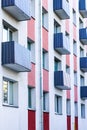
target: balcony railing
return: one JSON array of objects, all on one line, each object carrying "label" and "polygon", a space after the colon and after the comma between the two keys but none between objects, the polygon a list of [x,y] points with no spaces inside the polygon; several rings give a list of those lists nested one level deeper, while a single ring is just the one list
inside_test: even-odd
[{"label": "balcony railing", "polygon": [[3,66],[15,71],[20,72],[27,72],[31,70],[30,54],[29,50],[19,44],[18,44],[13,41],[8,41],[10,42],[3,42],[2,45],[2,64]]},{"label": "balcony railing", "polygon": [[85,45],[87,45],[87,28],[83,28],[79,30],[79,38],[81,42]]},{"label": "balcony railing", "polygon": [[69,11],[70,13],[69,8],[69,3],[65,0],[53,0],[53,8],[54,12],[58,15],[61,20],[65,19],[69,19],[70,17],[70,15]]},{"label": "balcony railing", "polygon": [[80,60],[80,69],[85,72],[87,72],[87,57],[81,57]]},{"label": "balcony railing", "polygon": [[81,86],[80,89],[80,95],[82,99],[87,99],[87,86]]},{"label": "balcony railing", "polygon": [[30,8],[31,4],[30,6],[30,0],[2,0],[2,8],[6,11],[13,17],[17,20],[20,21],[22,21],[30,19]]},{"label": "balcony railing", "polygon": [[80,14],[84,17],[82,18],[87,18],[87,0],[79,0],[79,10]]},{"label": "balcony railing", "polygon": [[66,36],[62,33],[55,33],[54,36],[54,49],[59,52],[59,53],[63,55],[70,54],[70,46],[69,39],[66,37],[68,36]]},{"label": "balcony railing", "polygon": [[67,73],[62,72],[64,71],[55,71],[54,74],[54,86],[59,89],[64,90],[69,90],[71,85],[70,80],[70,75]]}]

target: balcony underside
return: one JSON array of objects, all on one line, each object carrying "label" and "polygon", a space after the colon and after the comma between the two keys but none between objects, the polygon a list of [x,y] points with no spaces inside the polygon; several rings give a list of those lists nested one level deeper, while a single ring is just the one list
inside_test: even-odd
[{"label": "balcony underside", "polygon": [[10,6],[6,7],[3,7],[3,9],[7,12],[14,18],[19,21],[23,21],[31,19],[30,18],[30,16],[29,16],[25,13],[19,8],[16,6]]},{"label": "balcony underside", "polygon": [[68,19],[71,17],[66,13],[66,11],[62,9],[58,9],[60,10],[54,10],[55,12],[61,20]]}]

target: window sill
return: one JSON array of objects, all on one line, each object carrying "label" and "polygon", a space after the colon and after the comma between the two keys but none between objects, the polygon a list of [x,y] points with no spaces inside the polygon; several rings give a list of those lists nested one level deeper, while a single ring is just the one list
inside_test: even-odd
[{"label": "window sill", "polygon": [[37,110],[34,108],[28,108],[28,110],[35,111]]},{"label": "window sill", "polygon": [[64,114],[55,112],[55,115],[60,115],[60,116]]},{"label": "window sill", "polygon": [[16,108],[20,108],[18,106],[6,104],[3,104],[4,107],[9,107]]},{"label": "window sill", "polygon": [[45,110],[42,111],[45,113],[49,113],[49,111]]}]

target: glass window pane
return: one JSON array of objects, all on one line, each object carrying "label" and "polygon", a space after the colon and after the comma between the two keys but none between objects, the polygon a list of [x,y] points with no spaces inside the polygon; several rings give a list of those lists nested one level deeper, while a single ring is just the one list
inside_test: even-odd
[{"label": "glass window pane", "polygon": [[8,82],[7,81],[3,81],[3,101],[4,103],[8,103]]},{"label": "glass window pane", "polygon": [[9,41],[12,41],[13,40],[12,36],[12,32],[13,31],[9,30]]},{"label": "glass window pane", "polygon": [[9,82],[9,104],[12,105],[14,104],[13,99],[13,82]]},{"label": "glass window pane", "polygon": [[4,26],[3,29],[3,42],[9,41],[8,40],[8,28]]},{"label": "glass window pane", "polygon": [[31,108],[32,106],[32,100],[31,102],[32,98],[31,96],[32,96],[31,92],[31,88],[28,88],[28,107]]}]

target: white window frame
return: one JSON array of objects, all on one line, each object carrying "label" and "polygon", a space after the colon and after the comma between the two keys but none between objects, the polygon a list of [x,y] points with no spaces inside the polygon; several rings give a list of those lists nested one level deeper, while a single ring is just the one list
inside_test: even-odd
[{"label": "white window frame", "polygon": [[[13,80],[11,80],[7,78],[3,78],[3,90],[2,88],[3,92],[3,105],[9,106],[18,107],[18,82]],[[6,90],[5,89],[7,88],[7,101],[4,101],[5,96],[5,92]],[[12,90],[11,88],[12,86]],[[4,88],[4,86],[5,86],[5,87]]]},{"label": "white window frame", "polygon": [[69,117],[71,114],[71,104],[70,99],[67,99],[66,102],[66,112]]},{"label": "white window frame", "polygon": [[85,118],[86,114],[85,116],[85,104],[81,104],[81,118]]},{"label": "white window frame", "polygon": [[62,96],[56,95],[55,96],[55,113],[61,115],[62,115]]},{"label": "white window frame", "polygon": [[[36,109],[36,99],[35,101],[36,97],[35,94],[36,96],[35,92],[35,88],[28,86],[28,108],[34,110]],[[30,94],[30,95],[29,96],[29,94]]]},{"label": "white window frame", "polygon": [[47,92],[43,92],[43,111],[44,111],[48,112],[49,110],[49,94]]},{"label": "white window frame", "polygon": [[78,117],[78,102],[74,102],[74,105],[75,117]]}]

